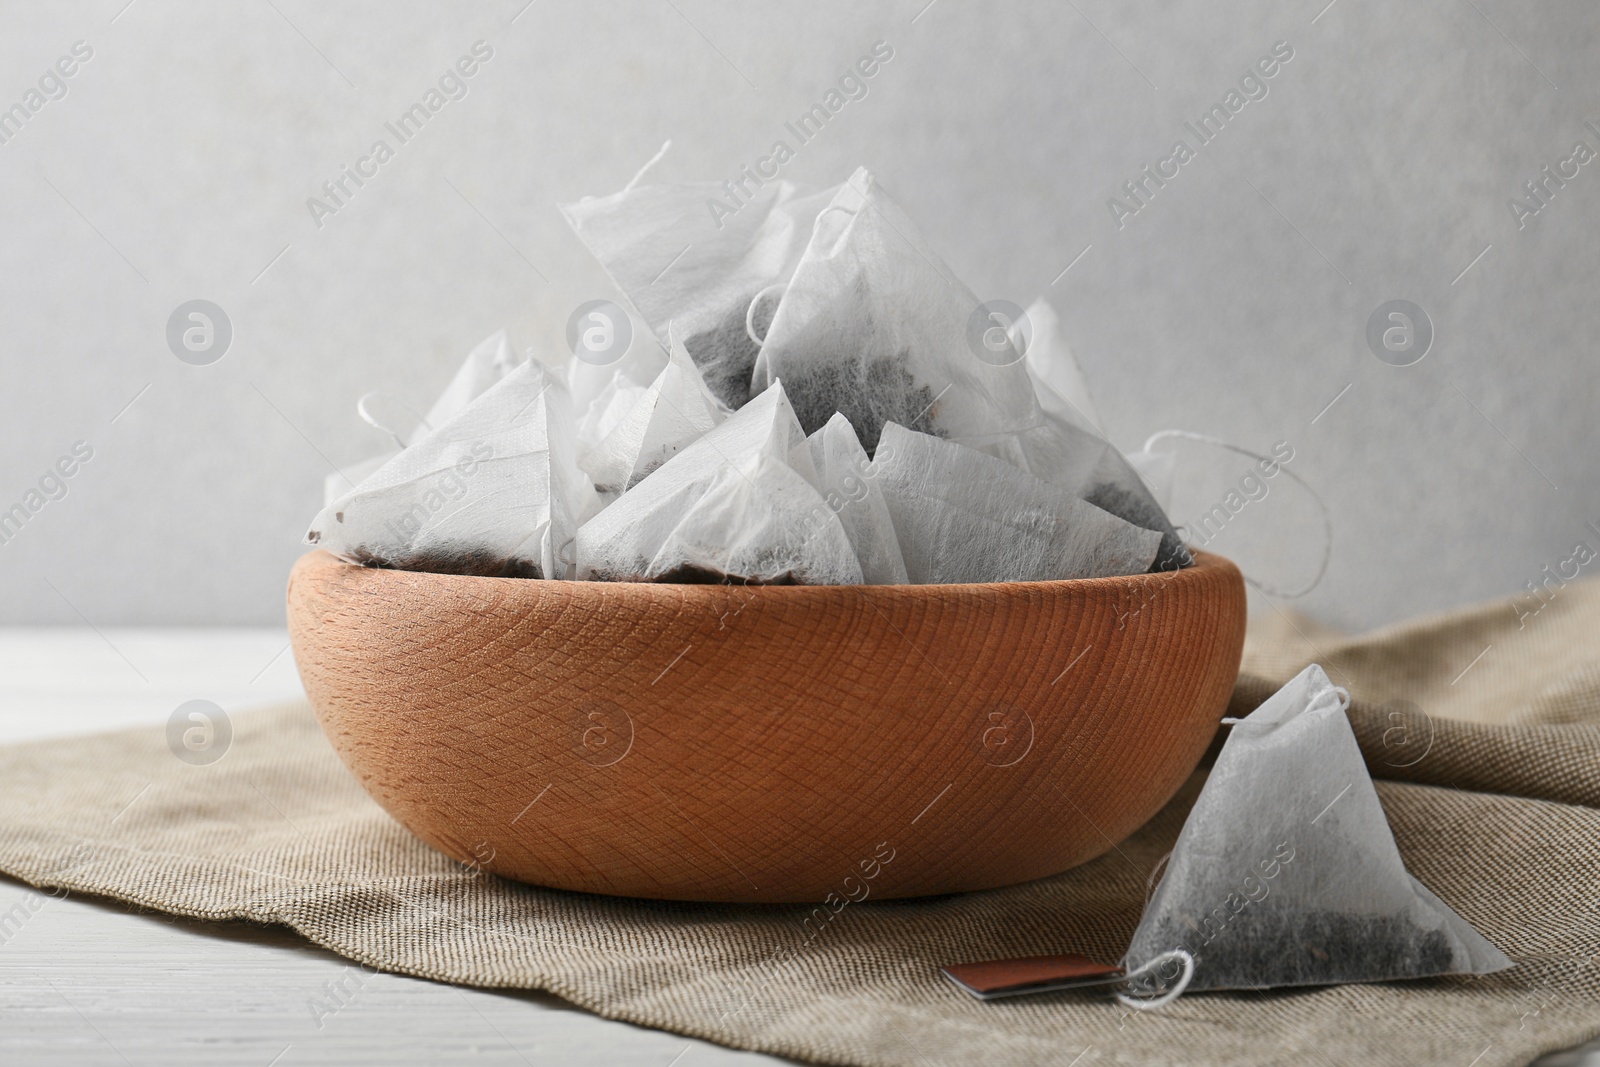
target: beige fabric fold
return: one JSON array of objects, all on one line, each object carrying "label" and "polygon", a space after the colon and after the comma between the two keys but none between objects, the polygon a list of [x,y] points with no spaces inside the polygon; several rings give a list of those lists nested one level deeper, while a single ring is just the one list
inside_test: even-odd
[{"label": "beige fabric fold", "polygon": [[940,963],[1064,951],[1116,960],[1138,922],[1148,874],[1176,837],[1201,776],[1149,824],[1101,859],[1057,877],[1007,889],[916,901],[849,903],[809,941],[805,908],[678,904],[595,897],[518,885],[464,868],[420,844],[369,800],[338,762],[304,704],[236,716],[231,750],[216,764],[192,767],[170,753],[162,730],[147,729],[0,748],[0,870],[40,886],[99,894],[186,916],[286,924],[317,943],[372,967],[462,984],[545,989],[607,1016],[815,1062],[870,1065],[983,1064],[1442,1064],[1517,1065],[1600,1034],[1600,584],[1571,584],[1533,615],[1528,602],[1490,604],[1353,637],[1278,615],[1253,628],[1233,713],[1246,711],[1308,662],[1318,661],[1355,696],[1351,717],[1409,870],[1519,964],[1503,974],[1308,990],[1187,996],[1160,1012],[1130,1013],[1101,993],[1062,993],[987,1004],[971,1000],[938,975]]}]

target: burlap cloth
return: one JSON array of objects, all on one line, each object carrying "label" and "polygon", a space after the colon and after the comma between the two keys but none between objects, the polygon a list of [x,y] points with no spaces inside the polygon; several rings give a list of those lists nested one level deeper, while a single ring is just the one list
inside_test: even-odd
[{"label": "burlap cloth", "polygon": [[303,704],[237,716],[231,750],[215,765],[194,767],[175,759],[158,729],[0,748],[0,869],[33,884],[99,894],[186,916],[286,924],[322,946],[373,967],[462,984],[545,989],[606,1016],[807,1060],[848,1064],[1447,1064],[1458,1067],[1518,1064],[1600,1034],[1600,583],[1568,586],[1532,617],[1502,602],[1350,638],[1277,615],[1253,629],[1233,713],[1242,714],[1313,658],[1356,696],[1351,715],[1409,870],[1519,963],[1503,974],[1309,990],[1187,996],[1162,1011],[1130,1014],[1103,994],[1062,993],[983,1005],[938,975],[939,963],[1072,950],[1110,961],[1119,957],[1139,918],[1148,873],[1174,840],[1199,782],[1108,856],[1061,876],[998,891],[917,901],[850,904],[808,945],[800,924],[805,908],[673,904],[587,896],[514,884],[466,869],[421,845],[370,801],[342,768]]}]

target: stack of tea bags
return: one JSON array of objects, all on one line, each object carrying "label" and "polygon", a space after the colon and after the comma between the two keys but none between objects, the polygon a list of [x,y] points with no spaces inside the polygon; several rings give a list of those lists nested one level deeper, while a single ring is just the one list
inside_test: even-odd
[{"label": "stack of tea bags", "polygon": [[562,211],[654,333],[611,366],[537,356],[517,366],[502,332],[476,348],[414,437],[318,514],[307,540],[365,565],[488,575],[615,580],[835,584],[957,583],[1097,577],[1185,567],[1191,560],[1148,486],[1100,431],[1081,375],[1047,303],[1030,308],[1031,331],[986,333],[986,351],[974,352],[968,330],[980,301],[953,274],[867,170],[832,189],[812,194],[778,180],[747,191],[737,212],[708,213],[704,204],[725,191],[705,184],[641,186],[563,206]]}]

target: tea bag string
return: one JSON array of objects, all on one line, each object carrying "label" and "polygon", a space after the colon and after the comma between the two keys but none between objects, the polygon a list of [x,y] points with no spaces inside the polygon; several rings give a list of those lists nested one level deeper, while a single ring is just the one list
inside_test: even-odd
[{"label": "tea bag string", "polygon": [[[745,328],[747,335],[758,349],[764,345],[765,337],[757,335],[754,323],[756,310],[762,301],[774,293],[779,294],[780,301],[789,284],[785,281],[774,283],[762,289],[751,300],[745,313]],[[836,204],[832,204],[822,210],[813,222],[812,236],[814,240],[824,219],[832,212],[840,212],[853,218],[859,210]]]},{"label": "tea bag string", "polygon": [[1170,429],[1152,434],[1144,443],[1142,452],[1154,454],[1153,445],[1159,440],[1170,437],[1196,441],[1225,449],[1265,463],[1277,463],[1278,470],[1302,486],[1314,501],[1321,513],[1324,536],[1322,555],[1316,572],[1310,582],[1300,589],[1282,590],[1244,575],[1246,581],[1264,593],[1286,599],[1293,599],[1306,595],[1319,585],[1326,573],[1330,562],[1333,536],[1331,514],[1323,498],[1302,478],[1280,462],[1209,435],[1184,430]]},{"label": "tea bag string", "polygon": [[[377,391],[370,391],[359,398],[356,405],[358,416],[369,425],[390,436],[399,448],[404,449],[409,445],[401,434],[384,423],[371,409],[373,403],[381,397]],[[406,408],[407,413],[415,417],[424,433],[430,432],[432,428],[425,419]]]},{"label": "tea bag string", "polygon": [[669,138],[663,144],[656,154],[643,165],[621,192],[626,193],[632,190],[645,176],[665,155],[671,146],[672,142]]},{"label": "tea bag string", "polygon": [[[1341,711],[1348,711],[1352,699],[1349,690],[1342,686],[1332,686],[1315,696],[1308,706],[1307,710],[1315,710],[1316,706],[1325,695],[1332,694],[1335,698]],[[1225,717],[1220,720],[1221,725],[1233,726],[1246,722],[1244,717]],[[1275,726],[1276,722],[1265,725]]]},{"label": "tea bag string", "polygon": [[780,295],[787,289],[787,282],[776,282],[762,289],[753,297],[748,306],[745,317],[745,328],[748,338],[759,348],[765,344],[765,338],[757,335],[755,331],[754,318],[757,308],[764,299],[775,293]]},{"label": "tea bag string", "polygon": [[1124,992],[1114,993],[1115,998],[1126,1007],[1139,1011],[1155,1010],[1170,1004],[1185,992],[1195,973],[1195,960],[1192,954],[1183,949],[1174,949],[1157,955],[1140,968],[1126,975],[1125,982],[1130,988],[1135,981],[1150,976],[1159,977],[1155,971],[1169,962],[1178,962],[1181,972],[1170,988],[1153,997],[1132,996]]},{"label": "tea bag string", "polygon": [[[813,223],[813,239],[815,239],[821,228],[823,221],[831,214],[837,212],[853,218],[860,212],[861,208],[851,208],[841,204],[830,204],[819,213]],[[838,246],[848,232],[848,224],[835,240],[834,247],[829,250],[830,257],[838,250]]]}]

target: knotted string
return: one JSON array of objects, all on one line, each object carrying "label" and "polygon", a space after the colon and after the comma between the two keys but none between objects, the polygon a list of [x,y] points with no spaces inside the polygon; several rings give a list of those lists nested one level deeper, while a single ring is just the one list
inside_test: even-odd
[{"label": "knotted string", "polygon": [[[1156,1010],[1169,1004],[1185,992],[1193,977],[1195,970],[1195,959],[1187,950],[1175,949],[1157,955],[1140,968],[1126,975],[1125,982],[1130,987],[1136,982],[1147,977],[1155,977],[1158,981],[1157,989],[1161,991],[1155,997],[1131,996],[1124,992],[1114,993],[1116,999],[1126,1007],[1139,1011]],[[1170,988],[1165,988],[1166,981],[1155,974],[1156,969],[1169,962],[1177,962],[1180,967],[1180,975]]]}]

